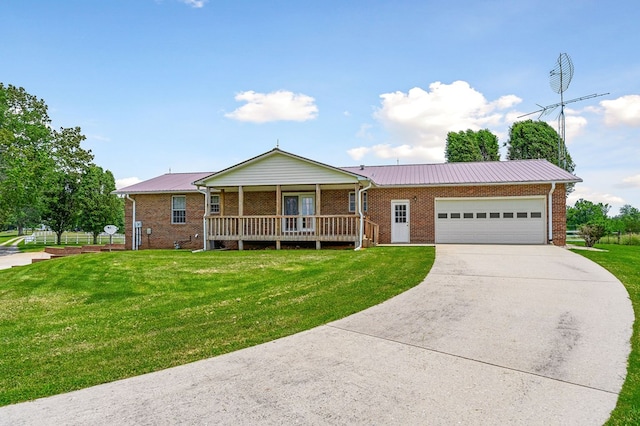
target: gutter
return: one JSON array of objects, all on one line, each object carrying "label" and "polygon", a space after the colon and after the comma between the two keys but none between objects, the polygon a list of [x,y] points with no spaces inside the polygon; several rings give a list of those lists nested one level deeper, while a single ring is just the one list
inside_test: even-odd
[{"label": "gutter", "polygon": [[197,192],[198,192],[204,195],[204,204],[203,227],[203,251],[207,251],[207,220],[206,220],[208,208],[208,192],[200,189],[200,186],[197,186]]},{"label": "gutter", "polygon": [[555,190],[556,186],[556,181],[551,182],[551,187],[550,191],[548,195],[548,241],[553,243],[553,209],[552,205],[553,203],[552,196]]},{"label": "gutter", "polygon": [[137,250],[136,241],[136,229],[135,225],[136,221],[136,203],[135,199],[131,198],[129,194],[125,194],[125,197],[132,202],[133,206],[132,207],[132,250]]},{"label": "gutter", "polygon": [[370,180],[368,186],[359,190],[358,193],[357,204],[358,202],[358,209],[360,217],[359,238],[358,246],[353,251],[362,250],[364,231],[364,214],[362,210],[362,194],[366,191],[372,186],[372,182]]}]

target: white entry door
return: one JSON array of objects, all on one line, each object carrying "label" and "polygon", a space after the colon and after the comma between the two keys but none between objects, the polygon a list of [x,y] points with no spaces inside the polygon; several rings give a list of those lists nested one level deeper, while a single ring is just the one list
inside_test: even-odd
[{"label": "white entry door", "polygon": [[410,243],[410,207],[409,201],[405,200],[400,201],[391,201],[391,243]]}]

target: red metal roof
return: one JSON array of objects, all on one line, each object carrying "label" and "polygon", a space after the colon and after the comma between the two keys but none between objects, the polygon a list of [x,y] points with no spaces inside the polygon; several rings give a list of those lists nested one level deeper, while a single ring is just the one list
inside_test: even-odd
[{"label": "red metal roof", "polygon": [[533,160],[518,160],[491,162],[478,162],[379,166],[368,166],[344,167],[343,170],[365,176],[373,181],[378,186],[430,185],[498,184],[517,183],[550,182],[581,182],[581,179],[543,159],[535,159]]},{"label": "red metal roof", "polygon": [[129,194],[152,193],[173,192],[171,193],[182,192],[193,192],[197,191],[197,187],[192,183],[214,173],[212,172],[199,172],[197,173],[169,173],[113,191],[117,194]]}]

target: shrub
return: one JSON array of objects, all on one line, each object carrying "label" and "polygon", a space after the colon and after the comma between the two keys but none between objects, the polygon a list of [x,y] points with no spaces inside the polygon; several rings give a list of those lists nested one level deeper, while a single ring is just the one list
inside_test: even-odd
[{"label": "shrub", "polygon": [[583,225],[578,228],[579,235],[583,238],[587,247],[593,247],[606,233],[606,227],[601,223],[590,223]]}]

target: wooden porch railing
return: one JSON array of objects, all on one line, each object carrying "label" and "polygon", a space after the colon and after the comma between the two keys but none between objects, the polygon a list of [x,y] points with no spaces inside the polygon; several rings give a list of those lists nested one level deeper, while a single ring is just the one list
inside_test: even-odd
[{"label": "wooden porch railing", "polygon": [[[303,216],[211,216],[207,218],[208,234],[208,240],[271,241],[324,241],[357,242],[359,237],[360,216],[354,215],[325,215]],[[365,218],[364,225],[364,234],[370,245],[376,244],[378,239],[378,225]]]}]

